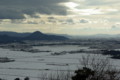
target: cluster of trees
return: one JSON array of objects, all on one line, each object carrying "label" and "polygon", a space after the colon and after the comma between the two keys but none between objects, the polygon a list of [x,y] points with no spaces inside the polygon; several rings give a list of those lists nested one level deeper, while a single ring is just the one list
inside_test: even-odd
[{"label": "cluster of trees", "polygon": [[118,50],[119,51],[115,50],[101,50],[103,55],[110,55],[112,57],[110,58],[116,59],[120,59],[120,51]]}]

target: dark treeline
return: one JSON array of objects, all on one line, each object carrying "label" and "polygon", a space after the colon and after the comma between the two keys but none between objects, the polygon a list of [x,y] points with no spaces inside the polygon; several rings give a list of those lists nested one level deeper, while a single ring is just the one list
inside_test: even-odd
[{"label": "dark treeline", "polygon": [[[24,80],[30,80],[30,78],[29,77],[25,77]],[[20,78],[16,78],[13,80],[22,80]]]}]

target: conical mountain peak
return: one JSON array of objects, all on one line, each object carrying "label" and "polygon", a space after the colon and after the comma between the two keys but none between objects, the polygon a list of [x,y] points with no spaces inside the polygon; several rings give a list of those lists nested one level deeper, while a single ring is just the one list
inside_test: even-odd
[{"label": "conical mountain peak", "polygon": [[35,32],[32,33],[34,34],[43,34],[43,33],[39,31],[35,31]]}]

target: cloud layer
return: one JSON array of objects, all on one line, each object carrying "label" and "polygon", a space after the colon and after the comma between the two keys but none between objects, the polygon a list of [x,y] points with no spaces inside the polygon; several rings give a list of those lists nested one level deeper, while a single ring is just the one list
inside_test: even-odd
[{"label": "cloud layer", "polygon": [[53,14],[62,15],[66,15],[66,10],[67,8],[61,5],[58,5],[58,4],[63,2],[67,2],[69,0],[0,0],[0,19],[20,19],[24,18],[24,14],[31,15],[29,16],[33,16],[37,13],[46,14]]},{"label": "cloud layer", "polygon": [[93,34],[102,33],[115,34],[119,33],[120,28],[120,0],[0,0],[0,30],[7,30],[23,32],[39,30],[48,33],[52,33],[71,34]]}]

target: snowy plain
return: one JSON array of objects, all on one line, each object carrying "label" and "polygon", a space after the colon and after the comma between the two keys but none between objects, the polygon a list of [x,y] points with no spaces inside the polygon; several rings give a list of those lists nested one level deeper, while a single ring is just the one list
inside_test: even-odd
[{"label": "snowy plain", "polygon": [[[86,56],[89,54],[87,53],[79,53],[69,54],[69,53],[62,55],[51,55],[51,53],[66,51],[74,51],[82,49],[87,50],[93,50],[88,48],[90,47],[82,47],[75,45],[64,45],[58,46],[60,45],[57,45],[53,46],[35,46],[32,48],[42,50],[48,50],[52,52],[42,52],[34,53],[18,51],[12,51],[8,49],[4,49],[0,48],[0,57],[7,57],[13,59],[15,59],[15,62],[1,63],[0,64],[0,78],[3,78],[7,80],[13,80],[17,77],[21,78],[23,80],[23,78],[28,77],[26,76],[30,77],[30,80],[39,80],[41,79],[37,77],[39,77],[44,73],[49,73],[57,71],[65,71],[69,70],[75,72],[73,71],[79,68],[77,67],[81,65],[80,64],[79,59],[82,58],[83,55]],[[119,68],[120,68],[120,60],[115,59],[110,59],[115,66]],[[104,58],[109,57],[107,56],[101,56]],[[89,55],[93,55],[95,54],[91,54]]]}]

